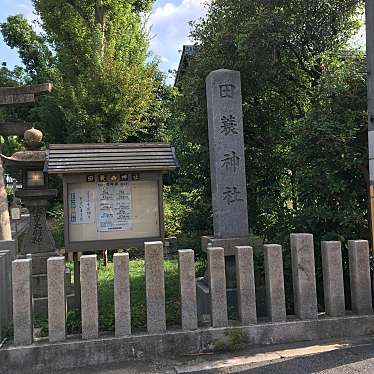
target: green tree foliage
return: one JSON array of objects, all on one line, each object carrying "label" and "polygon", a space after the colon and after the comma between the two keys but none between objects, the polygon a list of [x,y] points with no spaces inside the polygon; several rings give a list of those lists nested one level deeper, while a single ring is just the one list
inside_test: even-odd
[{"label": "green tree foliage", "polygon": [[45,35],[37,35],[22,16],[9,17],[6,23],[1,25],[1,30],[8,45],[18,49],[21,57],[33,82],[50,81],[54,83],[54,93],[45,97],[33,111],[34,119],[45,130],[48,142],[121,142],[131,138],[141,137],[154,126],[154,120],[162,117],[161,101],[157,97],[163,83],[161,79],[155,79],[158,74],[156,63],[147,63],[148,35],[144,28],[145,12],[148,12],[153,1],[149,0],[128,0],[124,1],[110,0],[83,1],[69,0],[33,0],[35,8],[40,18]]},{"label": "green tree foliage", "polygon": [[32,28],[32,27],[22,15],[9,16],[6,23],[1,24],[1,30],[5,41],[9,47],[18,49],[19,55],[24,65],[29,76],[33,83],[43,83],[54,78],[53,69],[55,65],[55,59],[52,52],[48,47],[45,37],[37,35]]},{"label": "green tree foliage", "polygon": [[293,167],[293,172],[295,196],[293,198],[296,229],[322,233],[325,238],[333,238],[345,241],[354,238],[369,238],[367,207],[369,183],[368,166],[366,79],[366,63],[363,54],[353,52],[339,59],[326,57],[324,71],[318,84],[311,95],[311,107],[306,116],[292,127],[293,136],[289,138],[290,150],[289,160]]},{"label": "green tree foliage", "polygon": [[[205,80],[210,71],[222,68],[240,70],[242,79],[249,218],[251,230],[267,239],[284,241],[291,230],[311,230],[319,237],[325,232],[346,233],[365,218],[365,181],[361,171],[364,146],[358,136],[365,132],[365,101],[362,62],[359,58],[350,64],[345,57],[349,38],[358,27],[357,14],[360,9],[360,0],[276,1],[214,0],[209,4],[207,17],[194,25],[192,33],[196,51],[190,62],[181,84],[182,95],[178,101],[176,113],[170,126],[170,133],[179,140],[177,146],[182,172],[177,185],[185,191],[199,191],[201,209],[195,207],[188,219],[193,221],[200,212],[206,212],[206,205],[210,198]],[[357,207],[354,217],[349,214]],[[326,147],[321,147],[321,136]],[[204,228],[209,231],[211,227],[207,224]],[[327,182],[327,170],[331,174]],[[345,163],[351,157],[356,158]]]}]

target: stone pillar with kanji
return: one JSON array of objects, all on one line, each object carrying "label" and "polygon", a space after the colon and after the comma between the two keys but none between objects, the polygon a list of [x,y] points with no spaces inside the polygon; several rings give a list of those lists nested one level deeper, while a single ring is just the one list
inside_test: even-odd
[{"label": "stone pillar with kanji", "polygon": [[[214,236],[202,236],[202,248],[205,252],[208,246],[224,248],[225,259],[228,305],[236,308],[236,289],[235,256],[234,250],[236,246],[247,246],[249,242],[248,214],[247,201],[243,123],[241,84],[240,72],[222,69],[210,73],[206,80],[210,166]],[[199,317],[203,314],[208,314],[209,309],[206,285],[209,279],[205,278],[197,281]]]}]

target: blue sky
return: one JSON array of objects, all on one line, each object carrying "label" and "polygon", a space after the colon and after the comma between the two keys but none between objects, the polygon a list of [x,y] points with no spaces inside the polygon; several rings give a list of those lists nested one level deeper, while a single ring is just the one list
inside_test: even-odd
[{"label": "blue sky", "polygon": [[[151,51],[161,59],[160,67],[164,72],[168,72],[168,70],[177,68],[179,61],[180,54],[183,44],[189,43],[188,35],[190,28],[187,22],[195,20],[204,15],[204,10],[203,1],[197,0],[157,0],[154,5],[152,13],[149,20],[149,24],[151,32]],[[8,16],[20,13],[24,14],[31,22],[38,19],[34,14],[31,0],[0,0],[0,22],[5,21]],[[20,63],[17,52],[8,48],[0,36],[0,61],[6,61],[9,68]],[[34,21],[34,27],[40,32],[38,25]]]}]

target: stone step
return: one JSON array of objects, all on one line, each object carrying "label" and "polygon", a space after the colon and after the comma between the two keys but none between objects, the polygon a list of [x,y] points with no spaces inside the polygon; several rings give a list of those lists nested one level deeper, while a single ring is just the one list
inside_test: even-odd
[{"label": "stone step", "polygon": [[[32,276],[33,280],[33,296],[37,298],[42,297],[47,297],[47,292],[48,294],[47,287],[48,289],[47,282],[47,274],[37,274]],[[70,270],[66,269],[65,275],[66,289],[66,295],[70,294],[74,292],[74,290],[71,283],[71,279]]]},{"label": "stone step", "polygon": [[37,274],[46,274],[47,272],[47,261],[49,257],[55,257],[59,255],[55,252],[45,252],[47,253],[33,254],[32,255],[32,271],[34,275]]},{"label": "stone step", "polygon": [[[48,298],[46,297],[40,297],[38,298],[33,298],[34,308],[34,316],[38,318],[47,318],[48,316]],[[68,310],[70,310],[74,308],[76,308],[76,301],[75,296],[74,294],[71,294],[67,295],[67,306]]]}]

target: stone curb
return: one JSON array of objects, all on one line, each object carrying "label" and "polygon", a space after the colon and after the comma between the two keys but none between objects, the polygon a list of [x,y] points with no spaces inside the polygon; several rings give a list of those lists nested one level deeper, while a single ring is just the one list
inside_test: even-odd
[{"label": "stone curb", "polygon": [[374,335],[374,315],[365,315],[334,318],[323,317],[317,320],[299,321],[290,321],[278,323],[265,323],[253,325],[222,328],[211,328],[192,331],[169,331],[164,334],[155,334],[151,335],[141,334],[118,338],[111,336],[86,341],[78,340],[69,340],[58,343],[51,343],[40,341],[29,346],[15,347],[6,347],[0,350],[1,374],[15,373],[44,373],[58,370],[80,368],[97,365],[118,363],[131,360],[155,357],[165,355],[192,354],[248,348],[254,345],[260,345],[296,342],[370,335]]}]

